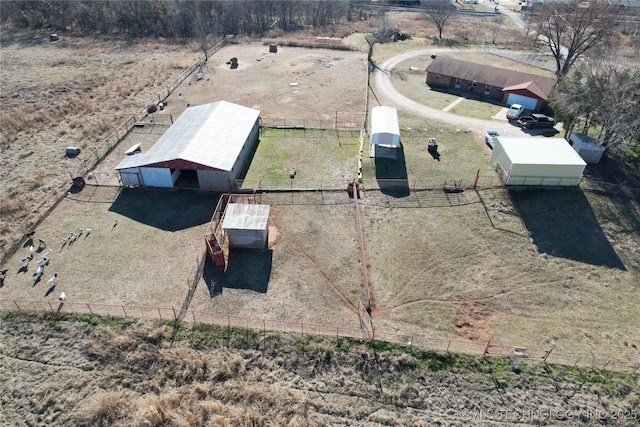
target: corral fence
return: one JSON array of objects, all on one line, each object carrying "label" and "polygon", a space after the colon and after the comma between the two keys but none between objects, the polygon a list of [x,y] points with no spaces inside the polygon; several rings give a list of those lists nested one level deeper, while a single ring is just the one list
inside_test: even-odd
[{"label": "corral fence", "polygon": [[330,118],[277,118],[261,116],[260,121],[260,126],[266,128],[270,128],[292,130],[310,130],[314,129],[323,130],[359,130],[364,128],[366,117],[365,113],[349,113],[336,111],[334,117]]},{"label": "corral fence", "polygon": [[[418,179],[383,179],[369,178],[363,180],[361,190],[404,190],[408,193],[429,190],[459,191],[477,188],[504,187],[494,173],[492,176],[487,175],[480,178],[470,176],[460,179],[448,178]],[[231,190],[238,191],[272,192],[279,191],[303,191],[346,190],[348,184],[353,179],[313,179],[301,180],[297,178],[279,179],[238,180],[232,180],[229,185]],[[482,181],[477,186],[476,181]]]},{"label": "corral fence", "polygon": [[[135,318],[144,318],[169,321],[178,321],[217,325],[226,329],[229,337],[231,328],[244,329],[248,338],[249,332],[262,333],[265,338],[268,332],[275,332],[354,339],[365,342],[370,341],[386,342],[406,347],[410,347],[428,351],[459,353],[481,356],[506,357],[514,357],[514,352],[522,362],[543,363],[627,372],[635,374],[640,370],[640,363],[624,360],[558,353],[550,349],[535,349],[512,346],[491,344],[491,340],[483,343],[457,340],[413,334],[402,334],[386,332],[378,329],[356,328],[324,324],[286,321],[184,309],[180,307],[154,307],[72,302],[66,301],[62,303],[49,301],[11,300],[0,299],[0,310],[8,312],[39,312],[81,314]],[[264,338],[256,337],[258,342]]]}]

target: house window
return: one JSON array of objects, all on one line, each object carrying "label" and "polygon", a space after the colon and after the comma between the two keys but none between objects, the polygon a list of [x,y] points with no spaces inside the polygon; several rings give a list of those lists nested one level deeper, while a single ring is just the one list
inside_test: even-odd
[{"label": "house window", "polygon": [[491,86],[489,85],[485,85],[484,95],[485,93],[485,95],[489,95],[491,90]]},{"label": "house window", "polygon": [[435,77],[435,79],[439,79],[440,77],[440,75],[436,74]]},{"label": "house window", "polygon": [[456,78],[455,84],[455,88],[460,88],[461,82],[462,81],[458,78]]}]

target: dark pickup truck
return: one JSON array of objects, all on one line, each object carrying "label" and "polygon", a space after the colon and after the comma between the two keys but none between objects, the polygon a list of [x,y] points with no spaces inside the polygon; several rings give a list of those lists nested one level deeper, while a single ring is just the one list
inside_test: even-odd
[{"label": "dark pickup truck", "polygon": [[553,118],[542,114],[533,114],[530,116],[525,116],[518,119],[518,123],[525,129],[530,129],[538,127],[545,128],[550,128],[554,126],[555,122]]}]

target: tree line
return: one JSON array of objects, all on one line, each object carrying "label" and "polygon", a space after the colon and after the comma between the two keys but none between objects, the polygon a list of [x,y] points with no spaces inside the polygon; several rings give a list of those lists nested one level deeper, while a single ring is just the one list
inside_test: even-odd
[{"label": "tree line", "polygon": [[183,38],[198,37],[204,28],[213,35],[226,35],[259,36],[272,29],[279,29],[287,32],[307,28],[315,29],[346,21],[361,20],[366,13],[350,0],[219,0],[203,1],[181,0],[74,0],[63,1],[41,0],[10,0],[0,2],[0,19],[15,26],[33,29],[47,28],[57,32],[74,32],[84,34],[126,34],[149,37],[157,36]]}]

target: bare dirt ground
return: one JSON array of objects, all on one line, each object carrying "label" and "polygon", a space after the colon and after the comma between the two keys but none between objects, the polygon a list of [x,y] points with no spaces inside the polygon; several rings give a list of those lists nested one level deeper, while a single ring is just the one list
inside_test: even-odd
[{"label": "bare dirt ground", "polygon": [[77,426],[271,426],[276,425],[299,426],[480,426],[637,425],[640,398],[636,376],[563,367],[522,363],[520,373],[514,373],[508,360],[462,357],[451,354],[438,355],[412,350],[296,335],[246,334],[241,331],[199,327],[181,329],[174,334],[170,326],[124,320],[69,319],[50,317],[19,316],[3,319],[0,328],[0,426],[36,425]]}]

